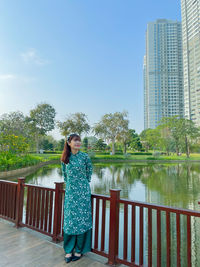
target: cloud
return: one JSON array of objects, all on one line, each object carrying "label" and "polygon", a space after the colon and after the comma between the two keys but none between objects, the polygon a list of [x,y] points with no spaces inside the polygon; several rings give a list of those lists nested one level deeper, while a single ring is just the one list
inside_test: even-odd
[{"label": "cloud", "polygon": [[0,82],[1,82],[5,83],[14,81],[17,82],[15,81],[23,82],[28,83],[26,82],[31,82],[37,80],[33,77],[31,77],[20,75],[8,73],[6,74],[0,74]]},{"label": "cloud", "polygon": [[0,80],[3,81],[7,81],[12,80],[16,78],[16,75],[10,74],[0,74]]},{"label": "cloud", "polygon": [[29,63],[33,63],[37,65],[45,65],[49,63],[49,61],[41,58],[38,54],[37,50],[33,48],[31,48],[26,51],[22,53],[21,52],[21,56],[24,61],[24,62]]}]

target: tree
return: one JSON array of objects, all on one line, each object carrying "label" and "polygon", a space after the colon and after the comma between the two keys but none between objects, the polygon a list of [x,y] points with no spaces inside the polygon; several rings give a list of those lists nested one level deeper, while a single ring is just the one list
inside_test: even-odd
[{"label": "tree", "polygon": [[90,125],[88,124],[87,117],[84,113],[79,113],[79,112],[77,113],[68,115],[65,121],[63,122],[57,121],[57,125],[60,130],[60,133],[64,136],[66,136],[72,133],[76,133],[80,135],[80,136],[84,133],[88,133],[90,129]]},{"label": "tree", "polygon": [[58,145],[58,143],[54,138],[53,136],[49,135],[45,136],[43,136],[40,141],[39,143],[39,147],[45,150],[48,150],[55,151],[55,149]]},{"label": "tree", "polygon": [[181,137],[182,131],[181,127],[179,118],[178,120],[178,115],[174,115],[176,116],[168,117],[163,117],[159,122],[159,129],[165,129],[170,132],[171,135],[174,140],[176,149],[176,154],[179,155],[179,153],[181,145]]},{"label": "tree", "polygon": [[129,132],[130,138],[127,143],[128,147],[129,147],[134,150],[141,151],[142,147],[142,143],[141,143],[139,135],[138,135],[134,129],[129,129]]},{"label": "tree", "polygon": [[104,143],[103,139],[100,138],[100,140],[99,138],[95,145],[95,149],[100,150],[100,151],[105,150],[105,149],[107,145],[107,144]]},{"label": "tree", "polygon": [[2,152],[15,154],[19,153],[17,154],[23,153],[28,151],[29,145],[25,137],[21,135],[8,134],[0,133],[0,152]]},{"label": "tree", "polygon": [[179,155],[180,147],[181,149],[183,142],[185,145],[185,150],[188,158],[189,158],[191,141],[196,138],[200,136],[200,129],[196,127],[194,122],[190,120],[184,118],[180,118],[178,118],[177,114],[176,116],[170,117],[163,117],[159,126],[160,129],[164,129],[169,131],[171,135],[174,140],[176,148],[176,152],[178,156]]},{"label": "tree", "polygon": [[83,142],[82,141],[84,149],[87,151],[88,147],[88,138],[86,137],[84,137]]},{"label": "tree", "polygon": [[124,113],[124,117],[122,117],[120,121],[121,121],[121,129],[118,134],[116,138],[119,141],[123,144],[124,152],[125,155],[126,153],[126,151],[127,145],[131,138],[130,132],[128,127],[129,123],[129,120],[124,118],[128,115],[128,113]]},{"label": "tree", "polygon": [[194,122],[191,120],[186,119],[182,118],[178,120],[180,121],[179,122],[182,134],[183,141],[185,142],[185,148],[187,157],[189,158],[190,154],[190,147],[192,139],[194,139],[200,136],[200,128],[196,127]]},{"label": "tree", "polygon": [[40,103],[42,104],[38,104],[34,110],[33,108],[30,112],[30,116],[26,118],[29,123],[29,126],[35,138],[37,154],[39,151],[39,140],[40,136],[43,136],[47,134],[47,133],[55,128],[55,118],[56,112],[54,108],[50,105],[46,103]]},{"label": "tree", "polygon": [[0,133],[2,133],[5,135],[24,136],[22,137],[26,138],[26,142],[29,144],[29,148],[33,146],[34,145],[32,129],[30,127],[30,119],[25,116],[24,115],[21,111],[15,111],[17,112],[12,112],[3,114],[0,118]]},{"label": "tree", "polygon": [[104,115],[99,122],[95,124],[93,128],[93,132],[100,137],[108,142],[111,141],[112,143],[112,153],[114,156],[115,152],[115,147],[114,145],[117,138],[123,138],[123,133],[124,135],[127,126],[127,122],[126,118],[128,113],[127,111],[122,111],[124,112],[115,112],[114,114],[110,113]]},{"label": "tree", "polygon": [[159,144],[160,136],[160,131],[157,129],[153,129],[147,128],[149,129],[145,129],[140,135],[141,141],[144,146],[146,149],[147,152],[150,149],[154,149],[158,148]]},{"label": "tree", "polygon": [[28,137],[28,132],[26,131],[27,125],[25,117],[21,111],[15,111],[17,112],[12,112],[3,114],[0,118],[0,132],[6,134],[10,134],[21,135],[27,137]]},{"label": "tree", "polygon": [[98,140],[99,139],[94,136],[89,136],[87,137],[88,141],[88,148],[91,149],[95,149],[95,144],[96,144]]},{"label": "tree", "polygon": [[65,142],[65,138],[64,140],[63,138],[59,140],[57,145],[57,149],[60,151],[63,151]]}]

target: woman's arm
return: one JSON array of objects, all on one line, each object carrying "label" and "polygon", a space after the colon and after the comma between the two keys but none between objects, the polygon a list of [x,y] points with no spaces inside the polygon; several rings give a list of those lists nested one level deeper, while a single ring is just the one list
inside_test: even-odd
[{"label": "woman's arm", "polygon": [[86,152],[86,175],[89,182],[91,181],[92,171],[93,173],[93,168],[91,160],[88,154]]},{"label": "woman's arm", "polygon": [[64,177],[64,181],[67,182],[66,168],[66,166],[64,162],[61,162],[62,176]]}]

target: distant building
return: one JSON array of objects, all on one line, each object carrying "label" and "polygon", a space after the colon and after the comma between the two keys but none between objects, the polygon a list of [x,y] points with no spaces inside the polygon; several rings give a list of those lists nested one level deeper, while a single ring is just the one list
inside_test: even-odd
[{"label": "distant building", "polygon": [[192,120],[198,126],[200,126],[200,0],[181,0],[182,24],[183,53],[184,82],[184,101],[185,117]]},{"label": "distant building", "polygon": [[155,129],[158,125],[158,121],[163,117],[168,117],[176,115],[180,118],[184,116],[183,81],[183,71],[182,48],[182,31],[180,22],[163,19],[159,19],[154,22],[148,22],[146,34],[146,54],[144,57],[143,73],[144,77],[144,129],[150,128]]}]

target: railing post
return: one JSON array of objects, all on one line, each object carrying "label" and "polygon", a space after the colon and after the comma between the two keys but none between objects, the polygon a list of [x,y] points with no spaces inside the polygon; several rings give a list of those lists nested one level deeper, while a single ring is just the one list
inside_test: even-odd
[{"label": "railing post", "polygon": [[20,223],[22,222],[23,209],[24,197],[24,185],[23,187],[25,180],[25,178],[23,177],[19,178],[18,179],[17,189],[16,206],[16,218],[15,223],[17,228],[20,227]]},{"label": "railing post", "polygon": [[63,182],[55,182],[55,193],[54,210],[54,214],[53,231],[53,241],[56,242],[58,240],[57,237],[60,234],[61,230],[61,225],[62,203],[62,195],[60,191],[63,189]]},{"label": "railing post", "polygon": [[116,259],[118,252],[118,244],[119,226],[119,202],[118,202],[120,198],[120,189],[110,189],[110,217],[109,244],[109,249],[108,262],[107,264],[111,265],[115,265],[116,263]]}]

